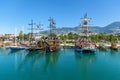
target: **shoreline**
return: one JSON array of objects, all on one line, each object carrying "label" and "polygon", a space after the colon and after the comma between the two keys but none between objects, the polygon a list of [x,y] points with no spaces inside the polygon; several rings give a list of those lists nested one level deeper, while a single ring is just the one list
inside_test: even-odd
[{"label": "shoreline", "polygon": [[[60,47],[67,48],[74,48],[75,46],[75,44],[71,43],[64,43],[66,44],[62,43],[61,42]],[[96,43],[97,47],[99,47],[101,45],[106,46],[104,47],[110,48],[111,47],[111,43],[104,43],[100,42],[102,43]],[[6,43],[2,41],[0,41],[0,47],[7,46],[9,45],[6,45]],[[120,43],[117,43],[118,48],[120,48]],[[10,43],[9,46],[13,46],[13,43]]]}]

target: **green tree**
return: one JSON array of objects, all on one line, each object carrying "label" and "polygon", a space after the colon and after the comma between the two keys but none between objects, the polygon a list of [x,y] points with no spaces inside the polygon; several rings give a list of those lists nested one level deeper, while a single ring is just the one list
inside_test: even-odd
[{"label": "green tree", "polygon": [[73,33],[71,32],[69,33],[68,34],[68,39],[73,39]]},{"label": "green tree", "polygon": [[78,39],[79,35],[78,37],[78,34],[74,33],[73,35],[73,39],[76,39],[74,40]]},{"label": "green tree", "polygon": [[22,30],[21,32],[20,30],[18,38],[21,42],[22,40],[24,35]]},{"label": "green tree", "polygon": [[67,40],[67,37],[69,36],[62,34],[58,36],[61,38],[59,39],[63,40]]},{"label": "green tree", "polygon": [[30,38],[31,34],[29,32],[28,34],[24,34],[24,40],[26,41],[30,41]]}]

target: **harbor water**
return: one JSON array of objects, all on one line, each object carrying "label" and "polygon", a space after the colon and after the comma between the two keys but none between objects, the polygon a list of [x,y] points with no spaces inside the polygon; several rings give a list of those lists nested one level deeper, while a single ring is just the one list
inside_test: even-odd
[{"label": "harbor water", "polygon": [[31,52],[23,50],[19,51],[12,51],[8,49],[1,48],[0,51],[0,80],[120,80],[120,50],[116,51],[108,49],[109,50],[103,51],[97,50],[95,54],[81,54],[74,51],[74,49],[61,49],[55,52],[47,53],[46,54],[43,52]]}]

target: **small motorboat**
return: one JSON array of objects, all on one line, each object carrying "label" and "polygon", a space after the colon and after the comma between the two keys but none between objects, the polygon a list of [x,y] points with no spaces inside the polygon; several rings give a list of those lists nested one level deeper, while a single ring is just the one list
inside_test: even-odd
[{"label": "small motorboat", "polygon": [[99,44],[99,47],[97,47],[101,50],[105,50],[103,51],[107,50],[107,46],[106,46],[103,44]]}]

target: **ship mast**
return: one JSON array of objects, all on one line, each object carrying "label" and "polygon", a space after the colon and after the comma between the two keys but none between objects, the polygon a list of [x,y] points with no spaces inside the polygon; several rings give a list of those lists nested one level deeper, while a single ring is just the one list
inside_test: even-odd
[{"label": "ship mast", "polygon": [[40,27],[44,25],[39,22],[40,23],[36,25],[36,29],[35,27],[34,30],[38,30],[37,34],[36,32],[37,37],[41,35],[40,34],[41,30],[44,30]]},{"label": "ship mast", "polygon": [[50,23],[49,25],[50,31],[50,39],[53,39],[53,35],[55,32],[56,28],[55,24],[56,26],[55,20],[54,22],[53,18],[50,17],[49,19]]},{"label": "ship mast", "polygon": [[89,36],[88,32],[89,34],[89,30],[88,29],[90,25],[87,23],[92,19],[87,17],[87,12],[82,19],[81,17],[81,21],[82,20],[80,27],[81,26],[83,32],[81,32],[85,35],[84,36],[88,37]]},{"label": "ship mast", "polygon": [[32,19],[30,24],[27,24],[31,26],[30,31],[31,29],[30,41],[32,44],[33,42],[33,31],[35,23],[33,21]]}]

